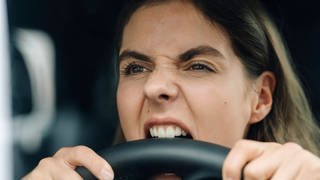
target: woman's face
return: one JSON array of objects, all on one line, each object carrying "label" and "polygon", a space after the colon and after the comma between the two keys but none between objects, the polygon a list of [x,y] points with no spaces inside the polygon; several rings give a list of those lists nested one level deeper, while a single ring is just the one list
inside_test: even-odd
[{"label": "woman's face", "polygon": [[194,139],[202,140],[227,146],[231,146],[238,140],[244,137],[251,120],[253,109],[257,100],[257,95],[253,87],[253,80],[249,80],[242,64],[233,51],[228,36],[218,25],[214,25],[204,18],[191,4],[175,1],[137,9],[124,29],[122,44],[120,51],[120,76],[117,94],[117,103],[122,129],[127,140],[145,139],[151,136],[158,137],[172,137],[187,134]]}]

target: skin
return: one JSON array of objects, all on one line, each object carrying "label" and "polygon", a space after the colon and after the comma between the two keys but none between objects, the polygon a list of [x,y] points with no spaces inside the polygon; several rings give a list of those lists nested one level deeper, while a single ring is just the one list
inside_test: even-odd
[{"label": "skin", "polygon": [[[244,68],[232,50],[229,40],[223,31],[219,28],[210,24],[191,7],[169,6],[164,5],[141,10],[134,14],[124,30],[122,46],[120,52],[120,57],[127,51],[133,51],[148,56],[151,60],[146,62],[131,56],[122,58],[120,64],[120,70],[124,71],[132,62],[143,71],[126,75],[122,71],[119,81],[117,99],[122,128],[127,140],[144,139],[144,124],[151,119],[158,119],[173,118],[184,123],[192,134],[193,138],[221,144],[230,147],[239,139],[243,137],[251,116],[252,109],[257,100],[257,95],[254,90],[254,82],[249,81],[244,72]],[[179,56],[193,48],[207,46],[217,50],[217,54],[202,53],[186,61],[182,61]],[[212,72],[207,69],[194,69],[198,63],[213,70]],[[161,98],[161,94],[167,95],[168,99]]]},{"label": "skin", "polygon": [[[240,60],[233,52],[228,36],[221,27],[210,23],[194,8],[189,4],[171,0],[171,2],[154,6],[141,8],[134,13],[124,31],[122,45],[120,52],[121,59],[120,66],[121,73],[118,88],[117,99],[119,114],[123,131],[127,141],[146,138],[144,125],[150,121],[156,120],[157,124],[167,124],[173,119],[187,128],[194,139],[202,140],[223,145],[232,148],[224,163],[223,174],[223,179],[240,179],[242,170],[244,179],[320,179],[320,162],[319,158],[294,143],[280,144],[243,140],[250,125],[260,121],[270,112],[272,104],[272,95],[276,82],[274,75],[270,72],[264,72],[258,78],[252,79],[248,77]],[[54,156],[42,160],[39,164],[25,179],[80,179],[80,176],[73,170],[78,166],[86,166],[98,179],[109,179],[113,177],[113,171],[109,164],[89,148],[82,146],[60,149]],[[187,51],[204,46],[212,48],[214,52],[202,51],[188,60],[182,61],[181,54]],[[132,55],[132,51],[137,52],[143,56]]]}]

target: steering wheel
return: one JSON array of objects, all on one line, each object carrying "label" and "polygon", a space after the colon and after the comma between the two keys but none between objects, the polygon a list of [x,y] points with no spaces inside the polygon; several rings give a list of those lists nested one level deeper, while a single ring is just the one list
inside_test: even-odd
[{"label": "steering wheel", "polygon": [[124,180],[122,179],[134,180],[149,179],[161,173],[173,173],[185,180],[206,179],[221,179],[222,169],[223,162],[229,151],[229,149],[218,145],[205,142],[179,138],[165,139],[149,139],[132,141],[114,146],[106,150],[102,155],[113,168],[115,175],[115,179]]}]

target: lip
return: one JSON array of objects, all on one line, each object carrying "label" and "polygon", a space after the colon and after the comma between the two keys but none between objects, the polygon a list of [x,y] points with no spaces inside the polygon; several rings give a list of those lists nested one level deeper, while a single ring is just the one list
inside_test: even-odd
[{"label": "lip", "polygon": [[144,138],[147,138],[147,135],[150,127],[157,125],[175,125],[180,127],[188,134],[194,139],[194,137],[192,133],[186,124],[181,121],[181,120],[169,117],[165,117],[167,118],[152,118],[146,121],[144,125]]}]

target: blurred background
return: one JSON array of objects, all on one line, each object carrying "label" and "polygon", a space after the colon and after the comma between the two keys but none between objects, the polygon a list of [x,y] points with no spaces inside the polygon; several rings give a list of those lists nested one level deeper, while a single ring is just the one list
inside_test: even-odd
[{"label": "blurred background", "polygon": [[[11,78],[14,151],[14,179],[19,179],[36,166],[39,160],[51,155],[63,146],[86,145],[98,152],[111,145],[118,122],[115,104],[115,95],[114,66],[112,62],[113,53],[112,45],[117,17],[124,0],[7,0],[10,36],[10,56]],[[318,79],[320,75],[320,15],[318,11],[317,1],[310,0],[300,1],[278,0],[263,0],[267,8],[273,16],[290,49],[299,74],[318,120],[320,116],[320,84]]]}]

